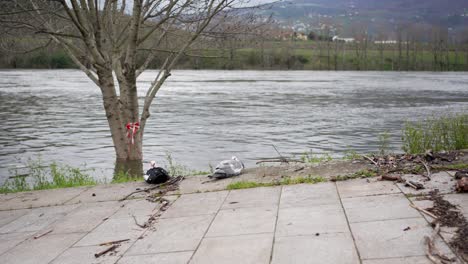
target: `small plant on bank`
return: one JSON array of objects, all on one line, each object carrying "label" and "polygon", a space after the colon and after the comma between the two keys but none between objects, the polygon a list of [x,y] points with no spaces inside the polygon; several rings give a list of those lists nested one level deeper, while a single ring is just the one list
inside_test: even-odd
[{"label": "small plant on bank", "polygon": [[172,156],[171,152],[166,152],[167,171],[171,177],[180,176],[191,176],[204,175],[208,175],[211,173],[208,171],[202,171],[189,169],[187,166],[176,163]]},{"label": "small plant on bank", "polygon": [[279,181],[267,183],[261,183],[249,181],[240,181],[232,183],[227,186],[227,190],[245,189],[261,187],[267,187],[284,185],[303,184],[303,183],[314,184],[327,181],[326,180],[326,179],[322,177],[316,177],[309,176],[305,177],[299,177],[293,178],[287,177]]},{"label": "small plant on bank", "polygon": [[6,181],[0,188],[0,193],[6,193],[26,191],[51,189],[93,185],[98,183],[89,175],[85,173],[83,169],[73,167],[66,165],[62,165],[54,162],[47,166],[43,164],[43,163],[40,157],[36,160],[29,160],[26,166],[27,172],[25,175],[16,175]]},{"label": "small plant on bank", "polygon": [[343,157],[343,160],[347,160],[350,161],[354,160],[361,159],[361,155],[359,155],[356,151],[352,150],[348,150],[346,151],[345,152],[345,153]]},{"label": "small plant on bank", "polygon": [[402,141],[403,139],[403,149],[406,153],[415,154],[423,153],[427,150],[433,150],[434,152],[465,149],[468,148],[468,114],[458,114],[456,115],[449,115],[441,117],[437,117],[429,118],[423,121],[417,122],[406,122],[403,132]]},{"label": "small plant on bank", "polygon": [[379,154],[382,156],[384,156],[386,153],[389,147],[390,143],[389,138],[390,140],[390,135],[388,131],[386,131],[384,132],[379,134],[378,138],[379,142]]},{"label": "small plant on bank", "polygon": [[300,159],[302,161],[305,163],[314,164],[323,163],[321,162],[330,161],[334,159],[327,153],[323,154],[314,154],[311,152],[306,152],[304,153],[303,153]]}]

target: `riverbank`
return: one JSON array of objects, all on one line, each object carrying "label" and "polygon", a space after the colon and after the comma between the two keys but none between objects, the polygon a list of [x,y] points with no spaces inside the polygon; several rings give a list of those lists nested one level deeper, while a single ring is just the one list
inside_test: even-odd
[{"label": "riverbank", "polygon": [[[203,176],[186,177],[179,185],[179,189],[166,192],[162,189],[136,193],[127,200],[123,200],[128,194],[151,187],[143,182],[101,185],[90,187],[70,188],[0,195],[0,263],[139,263],[152,262],[163,263],[271,263],[303,263],[310,260],[319,263],[429,263],[425,236],[430,237],[433,230],[430,223],[434,220],[421,209],[437,212],[431,209],[440,204],[426,194],[435,189],[439,190],[440,199],[450,202],[464,218],[468,218],[468,194],[454,194],[454,169],[431,173],[431,181],[424,182],[425,189],[416,190],[401,183],[379,180],[378,176],[310,184],[279,185],[286,173],[296,180],[321,171],[324,179],[335,180],[333,176],[346,170],[350,176],[357,171],[377,168],[371,161],[363,159],[354,161],[329,162],[301,168],[305,164],[286,164],[249,170],[239,177],[210,182]],[[440,234],[435,236],[433,242],[440,255],[462,264],[463,253],[454,241],[458,228],[443,226]],[[279,183],[277,186],[238,190],[228,190],[231,183],[240,181]],[[403,179],[424,179],[424,175],[402,174]]]}]

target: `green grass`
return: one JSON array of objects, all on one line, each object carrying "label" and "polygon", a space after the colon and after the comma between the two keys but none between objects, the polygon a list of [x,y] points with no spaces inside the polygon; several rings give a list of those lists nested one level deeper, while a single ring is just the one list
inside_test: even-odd
[{"label": "green grass", "polygon": [[29,159],[26,167],[27,171],[26,175],[17,175],[7,180],[0,188],[0,193],[7,193],[27,191],[74,187],[81,186],[88,186],[97,184],[96,180],[95,180],[82,169],[60,164],[54,162],[47,166],[44,166],[40,158],[34,161]]},{"label": "green grass", "polygon": [[450,164],[437,166],[433,165],[432,168],[434,169],[453,170],[461,170],[468,169],[468,164],[466,163],[461,163],[459,164]]},{"label": "green grass", "polygon": [[351,150],[347,150],[347,152],[346,150],[342,159],[345,160],[351,161],[354,160],[360,159],[363,157],[356,152],[357,151]]},{"label": "green grass", "polygon": [[427,150],[431,150],[435,152],[444,151],[465,149],[468,148],[468,114],[457,114],[431,118],[418,122],[406,122],[403,132],[402,141],[403,139],[403,150],[407,153],[414,154],[423,153]]},{"label": "green grass", "polygon": [[293,178],[288,177],[281,180],[282,181],[277,181],[269,183],[261,183],[249,181],[240,181],[232,183],[227,186],[227,190],[245,189],[263,187],[267,187],[285,185],[303,184],[304,183],[310,184],[314,184],[327,181],[326,180],[326,179],[322,177],[316,177],[309,176],[305,177],[301,177]]},{"label": "green grass", "polygon": [[311,152],[306,152],[302,154],[300,158],[304,163],[315,164],[333,160],[333,159],[328,153],[322,154],[314,154]]},{"label": "green grass", "polygon": [[367,169],[364,169],[350,175],[339,175],[332,178],[332,181],[342,181],[354,179],[363,178],[368,178],[375,177],[378,175],[376,171]]},{"label": "green grass", "polygon": [[195,170],[191,169],[184,165],[177,163],[173,158],[171,154],[172,153],[166,152],[167,171],[171,177],[178,176],[194,176],[205,175],[209,175],[211,170],[212,170],[212,166],[210,164],[210,171],[203,171]]}]

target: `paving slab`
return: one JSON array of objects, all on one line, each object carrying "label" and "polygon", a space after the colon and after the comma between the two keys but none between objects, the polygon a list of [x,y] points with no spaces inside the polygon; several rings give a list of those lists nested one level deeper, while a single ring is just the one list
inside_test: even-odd
[{"label": "paving slab", "polygon": [[161,217],[162,218],[169,218],[191,216],[213,214],[217,212],[223,203],[225,199],[229,192],[227,191],[223,191],[221,192],[200,193],[190,194],[184,195],[177,199]]},{"label": "paving slab", "polygon": [[370,196],[347,198],[342,199],[343,206],[350,223],[372,221],[393,219],[421,217],[420,213],[416,210],[410,207],[410,202],[402,193],[398,194],[374,196]]},{"label": "paving slab", "polygon": [[119,207],[115,214],[111,216],[111,219],[126,218],[134,216],[142,218],[148,218],[152,215],[158,211],[161,206],[161,203],[155,203],[148,201],[144,199],[136,199],[134,200],[130,200],[126,202],[117,202]]},{"label": "paving slab", "polygon": [[64,217],[44,229],[45,230],[53,230],[53,233],[86,233],[91,231],[100,224],[108,218],[112,216],[117,210],[121,208],[121,203],[113,201],[109,202],[105,202],[88,204],[84,204],[75,209]]},{"label": "paving slab", "polygon": [[124,256],[123,258],[118,261],[118,264],[155,264],[153,263],[162,264],[187,264],[193,254],[193,251],[187,251],[185,252],[181,252],[165,253],[145,255],[128,256]]},{"label": "paving slab", "polygon": [[347,223],[346,218],[341,205],[335,204],[330,204],[326,205],[318,205],[310,207],[280,208],[278,217],[278,221],[276,229],[276,236],[314,235],[318,233],[320,234],[325,233],[349,233],[349,229]]},{"label": "paving slab", "polygon": [[77,205],[69,205],[65,206],[58,206],[38,208],[30,210],[30,212],[5,225],[0,228],[0,233],[25,232],[33,232],[38,231],[48,226],[58,220],[62,218],[77,207]]},{"label": "paving slab", "polygon": [[262,207],[277,206],[279,202],[279,199],[281,191],[281,187],[269,187],[265,188],[260,188],[248,189],[236,190],[230,191],[223,205],[222,204],[222,209],[236,208],[249,207]]},{"label": "paving slab", "polygon": [[[424,241],[424,236],[430,236],[432,231],[427,222],[421,217],[417,218],[392,220],[357,223],[351,223],[350,225],[359,251],[362,259],[391,258],[415,256],[424,256],[426,247]],[[440,238],[436,242],[436,247],[449,256],[453,256],[453,254],[446,244]],[[409,230],[403,231],[409,228]]]},{"label": "paving slab", "polygon": [[221,263],[226,264],[237,264],[241,263],[246,264],[269,264],[273,240],[273,234],[256,234],[254,235],[248,235],[224,237],[220,237],[204,238],[195,254],[190,262],[192,264],[217,264]]},{"label": "paving slab", "polygon": [[[142,182],[129,182],[131,183],[116,184],[112,184],[98,185],[88,189],[82,193],[66,203],[66,204],[85,203],[97,202],[108,201],[116,201],[124,197],[137,189],[141,189],[149,187],[148,183]],[[135,194],[132,198],[142,198],[146,196],[146,193],[142,192],[142,193]]]},{"label": "paving slab", "polygon": [[0,195],[0,203],[4,203],[16,197],[17,195],[17,193],[3,193],[1,194]]},{"label": "paving slab", "polygon": [[[102,223],[91,232],[81,239],[75,246],[89,246],[98,245],[105,242],[112,241],[127,239],[130,239],[130,241],[134,241],[143,234],[144,230],[135,224],[135,219],[128,217],[130,218],[108,219]],[[136,218],[138,222],[142,223],[146,220]]]},{"label": "paving slab", "polygon": [[429,260],[426,256],[418,256],[414,257],[396,258],[381,259],[365,260],[361,263],[366,264],[433,264],[433,262]]},{"label": "paving slab", "polygon": [[111,264],[115,263],[121,256],[124,251],[121,245],[117,250],[117,254],[109,253],[98,258],[95,258],[94,254],[100,252],[109,247],[110,246],[90,246],[86,247],[74,247],[70,248],[65,251],[51,262],[51,264]]},{"label": "paving slab", "polygon": [[239,208],[220,210],[216,216],[205,237],[222,236],[227,236],[251,234],[266,233],[273,233],[275,229],[277,211],[277,207],[260,207],[256,208]]},{"label": "paving slab", "polygon": [[4,211],[0,211],[0,227],[1,227],[9,223],[26,214],[32,211],[30,210],[32,209],[21,209],[19,210],[14,210]]},{"label": "paving slab", "polygon": [[428,194],[432,190],[438,189],[441,194],[445,194],[450,193],[455,191],[456,180],[450,175],[455,175],[455,172],[448,172],[442,171],[444,172],[439,172],[431,174],[431,180],[426,182],[425,177],[420,175],[406,174],[402,176],[403,179],[408,180],[414,181],[422,184],[426,189],[415,190],[414,188],[408,187],[403,183],[397,183],[397,184],[405,194],[418,195]]},{"label": "paving slab", "polygon": [[1,255],[0,256],[0,263],[5,264],[15,264],[19,263],[24,264],[45,264],[51,261],[85,235],[81,233],[75,233],[73,234],[64,234],[48,235],[44,236],[39,239],[29,239],[12,249]]},{"label": "paving slab", "polygon": [[326,234],[318,236],[303,236],[277,237],[274,244],[272,263],[275,264],[300,264],[304,263],[313,264],[359,264],[360,262],[351,235],[343,233],[337,233],[335,234]]},{"label": "paving slab", "polygon": [[280,205],[281,208],[286,207],[311,206],[315,205],[332,204],[339,204],[339,198],[337,193],[336,188],[334,183],[320,183],[318,184],[305,184],[284,186],[281,196]]},{"label": "paving slab", "polygon": [[19,244],[20,243],[29,238],[32,237],[35,232],[25,232],[23,233],[16,233],[0,234],[0,255]]},{"label": "paving slab", "polygon": [[212,180],[206,176],[191,176],[185,178],[179,185],[179,189],[176,191],[168,193],[171,194],[186,194],[211,191],[218,191],[225,190],[228,185],[237,178],[230,178],[219,180]]},{"label": "paving slab", "polygon": [[0,203],[0,210],[24,209],[31,208],[43,207],[61,205],[65,204],[68,201],[86,191],[90,187],[78,187],[74,188],[70,188],[56,189],[17,193],[16,197],[7,201]]},{"label": "paving slab", "polygon": [[345,181],[340,181],[336,183],[341,198],[345,198],[367,196],[380,195],[389,194],[400,193],[400,191],[396,185],[392,182],[388,181],[378,181],[377,178],[371,178],[369,179],[360,179]]},{"label": "paving slab", "polygon": [[129,249],[128,255],[154,254],[166,252],[185,251],[194,251],[197,247],[208,228],[214,217],[214,215],[202,215],[200,216],[194,216],[177,218],[159,219],[155,227],[156,230],[150,230]]}]

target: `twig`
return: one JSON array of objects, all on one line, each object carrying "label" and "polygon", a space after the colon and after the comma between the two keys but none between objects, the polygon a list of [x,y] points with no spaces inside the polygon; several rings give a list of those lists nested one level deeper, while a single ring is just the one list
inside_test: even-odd
[{"label": "twig", "polygon": [[34,239],[38,239],[52,232],[54,230],[52,229],[48,231],[39,235],[35,236],[34,235]]},{"label": "twig", "polygon": [[168,181],[167,182],[155,185],[155,186],[132,192],[121,199],[118,201],[123,201],[127,199],[133,195],[137,193],[144,192],[149,192],[149,191],[157,189],[163,186],[166,186],[175,184],[183,180],[185,178],[182,176],[178,176],[173,178],[172,178]]},{"label": "twig", "polygon": [[440,252],[436,247],[434,242],[436,239],[440,231],[440,223],[437,222],[435,227],[431,235],[431,237],[427,236],[425,236],[425,241],[427,245],[427,248],[426,253],[428,257],[432,262],[437,263],[443,263],[452,262],[453,260],[449,258]]},{"label": "twig", "polygon": [[425,162],[421,159],[420,161],[424,166],[427,172],[427,178],[429,179],[431,178],[431,174],[430,169],[427,163]]},{"label": "twig", "polygon": [[417,190],[424,189],[424,185],[423,184],[411,181],[406,181],[406,184],[413,188]]},{"label": "twig", "polygon": [[146,228],[147,227],[146,223],[142,225],[138,223],[136,218],[133,214],[132,216],[134,220],[135,224],[141,228]]},{"label": "twig", "polygon": [[119,244],[123,242],[129,241],[131,239],[121,239],[123,240],[119,240],[106,242],[99,244],[99,246],[103,246],[115,244]]},{"label": "twig", "polygon": [[437,220],[439,218],[430,212],[417,206],[413,204],[410,204],[411,207],[419,211],[424,213],[433,218]]},{"label": "twig", "polygon": [[372,162],[375,166],[379,167],[378,163],[374,161],[374,160],[369,157],[365,155],[362,155],[362,156]]},{"label": "twig", "polygon": [[270,159],[266,160],[261,160],[256,162],[256,164],[265,163],[281,162],[285,162],[288,163],[292,162],[301,163],[305,163],[305,162],[301,160],[285,159]]},{"label": "twig", "polygon": [[402,179],[401,176],[383,175],[381,177],[382,180],[395,181],[397,181],[400,182],[404,180]]},{"label": "twig", "polygon": [[115,244],[110,247],[100,252],[94,254],[95,258],[98,258],[103,255],[110,251],[114,250],[120,245]]},{"label": "twig", "polygon": [[284,158],[273,143],[272,146],[273,146],[275,150],[278,154],[279,155],[281,160],[284,162],[289,163],[289,162],[285,157]]}]

